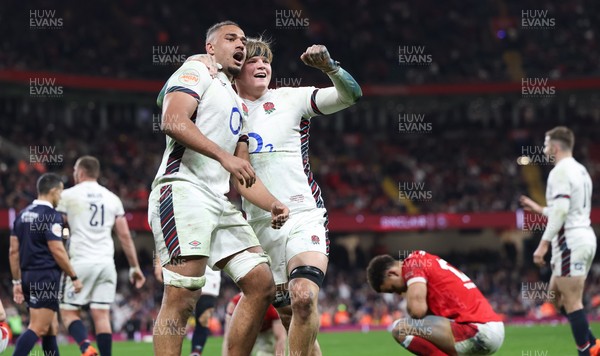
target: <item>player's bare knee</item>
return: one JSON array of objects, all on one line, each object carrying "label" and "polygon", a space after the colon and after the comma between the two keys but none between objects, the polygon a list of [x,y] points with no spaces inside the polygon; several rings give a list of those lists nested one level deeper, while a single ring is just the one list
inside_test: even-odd
[{"label": "player's bare knee", "polygon": [[290,283],[290,287],[291,305],[293,314],[303,319],[307,318],[316,311],[316,300],[318,296],[319,287],[314,283],[304,278],[295,278]]},{"label": "player's bare knee", "polygon": [[30,329],[39,337],[45,336],[49,334],[51,328],[51,324],[49,324],[37,323],[33,325],[30,325],[29,329]]},{"label": "player's bare knee", "polygon": [[395,340],[399,343],[403,343],[406,339],[407,333],[406,335],[406,331],[403,326],[399,322],[392,330],[392,335]]}]

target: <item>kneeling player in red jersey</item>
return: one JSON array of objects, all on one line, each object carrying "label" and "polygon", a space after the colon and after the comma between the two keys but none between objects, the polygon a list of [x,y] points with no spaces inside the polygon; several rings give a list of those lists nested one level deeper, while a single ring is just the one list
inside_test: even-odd
[{"label": "kneeling player in red jersey", "polygon": [[406,293],[407,307],[410,318],[394,321],[393,338],[412,354],[433,356],[442,355],[488,355],[497,352],[504,340],[504,326],[500,317],[493,310],[491,306],[469,277],[439,257],[422,251],[415,251],[401,262],[388,255],[378,256],[372,259],[367,269],[368,282],[377,293]]}]

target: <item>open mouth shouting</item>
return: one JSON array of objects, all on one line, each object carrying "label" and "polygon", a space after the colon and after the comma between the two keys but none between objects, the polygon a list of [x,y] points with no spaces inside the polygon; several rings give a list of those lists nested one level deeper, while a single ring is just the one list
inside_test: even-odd
[{"label": "open mouth shouting", "polygon": [[238,66],[242,66],[243,65],[243,61],[245,56],[243,51],[236,51],[233,56],[233,58]]}]

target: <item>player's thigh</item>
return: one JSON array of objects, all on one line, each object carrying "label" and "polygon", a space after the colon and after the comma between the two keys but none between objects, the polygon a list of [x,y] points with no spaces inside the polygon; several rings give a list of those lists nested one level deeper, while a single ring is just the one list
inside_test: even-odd
[{"label": "player's thigh", "polygon": [[326,272],[328,261],[329,243],[327,230],[325,226],[325,209],[316,209],[310,211],[298,213],[294,217],[293,224],[290,230],[286,248],[287,269],[290,274],[296,268],[302,266],[312,266],[318,268],[324,273]]},{"label": "player's thigh", "polygon": [[255,233],[265,253],[269,256],[270,262],[270,266],[273,276],[275,284],[280,285],[287,283],[288,279],[286,252],[287,238],[288,238],[290,229],[288,223],[284,224],[282,228],[278,229],[273,229],[271,226],[271,219],[261,219],[250,222],[251,227]]},{"label": "player's thigh", "polygon": [[59,324],[58,321],[58,313],[55,312],[54,315],[52,322],[51,322],[49,330],[47,334],[48,335],[56,336],[58,333]]},{"label": "player's thigh", "polygon": [[111,262],[95,266],[99,272],[97,277],[93,284],[90,300],[91,308],[100,309],[109,309],[110,305],[114,302],[115,298],[117,283],[117,272],[114,263]]},{"label": "player's thigh", "polygon": [[392,332],[395,339],[399,342],[403,342],[409,335],[421,337],[431,342],[443,351],[450,355],[456,354],[452,323],[449,319],[437,316],[429,315],[422,319],[413,319],[407,318],[396,321]]},{"label": "player's thigh", "polygon": [[152,190],[149,200],[148,220],[153,233],[156,251],[163,265],[167,263],[173,258],[179,256],[209,256],[211,247],[211,237],[220,217],[222,210],[217,198],[204,191],[199,187],[190,183],[177,182],[169,184],[159,185]]},{"label": "player's thigh", "polygon": [[52,327],[52,323],[55,317],[56,312],[54,310],[46,308],[30,308],[30,320],[29,329],[33,330],[38,336],[47,335],[50,331]]},{"label": "player's thigh", "polygon": [[502,346],[504,339],[504,326],[502,322],[477,323],[451,323],[455,340],[455,349],[458,355],[490,355],[496,352]]},{"label": "player's thigh", "polygon": [[322,271],[325,275],[329,260],[328,256],[320,252],[312,251],[306,251],[297,254],[289,260],[287,269],[290,274],[293,271],[298,267],[305,266],[310,266],[315,267]]},{"label": "player's thigh", "polygon": [[559,291],[562,296],[562,301],[566,309],[569,304],[577,303],[577,302],[581,303],[582,299],[585,282],[585,276],[577,276],[575,277],[556,277],[555,282]]},{"label": "player's thigh", "polygon": [[553,246],[551,262],[552,274],[558,277],[572,277],[587,276],[592,264],[596,250],[596,245],[581,245],[573,248],[564,248],[561,251],[559,247]]},{"label": "player's thigh", "polygon": [[222,213],[212,234],[210,250],[210,256],[208,260],[209,267],[214,268],[214,265],[221,269],[236,255],[244,251],[248,251],[258,253],[263,253],[264,251],[260,245],[255,233],[245,219],[240,211],[236,209],[234,205],[226,201],[222,201]]},{"label": "player's thigh", "polygon": [[549,286],[548,287],[550,296],[550,300],[558,310],[562,305],[562,296],[560,292],[556,283],[556,276],[552,275],[549,282]]},{"label": "player's thigh", "polygon": [[99,268],[96,264],[90,263],[84,263],[80,262],[73,262],[73,267],[82,283],[82,288],[80,292],[76,293],[71,279],[63,274],[62,279],[62,288],[63,294],[60,308],[64,310],[77,311],[83,306],[88,305],[92,300],[92,294],[94,291],[95,286],[102,272],[103,267]]}]

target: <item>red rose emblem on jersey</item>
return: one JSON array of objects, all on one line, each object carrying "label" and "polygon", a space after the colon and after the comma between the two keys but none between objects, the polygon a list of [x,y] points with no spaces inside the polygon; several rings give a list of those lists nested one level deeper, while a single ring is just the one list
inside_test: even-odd
[{"label": "red rose emblem on jersey", "polygon": [[312,235],[311,240],[312,240],[312,244],[317,245],[320,243],[320,238],[316,235]]},{"label": "red rose emblem on jersey", "polygon": [[249,112],[248,108],[245,103],[242,103],[243,114],[244,113],[247,117],[249,113]]},{"label": "red rose emblem on jersey", "polygon": [[267,102],[263,104],[263,108],[264,108],[266,114],[269,114],[275,111],[275,107],[273,103],[271,102]]}]

